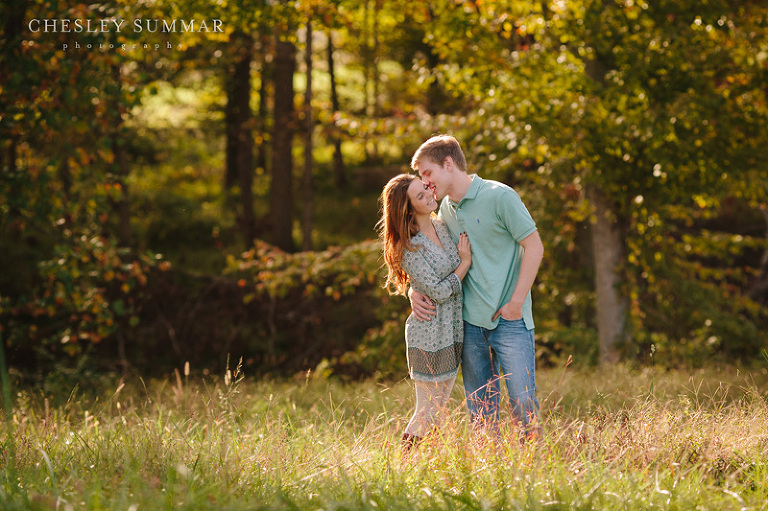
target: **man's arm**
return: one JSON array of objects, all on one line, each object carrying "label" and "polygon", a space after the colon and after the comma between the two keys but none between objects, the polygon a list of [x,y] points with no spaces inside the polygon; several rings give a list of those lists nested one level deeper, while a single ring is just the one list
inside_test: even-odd
[{"label": "man's arm", "polygon": [[531,289],[538,271],[541,262],[543,258],[544,248],[537,229],[519,243],[524,249],[524,253],[522,258],[518,280],[510,301],[503,305],[496,313],[493,318],[494,322],[500,316],[508,320],[517,320],[523,318],[522,308],[528,294]]}]

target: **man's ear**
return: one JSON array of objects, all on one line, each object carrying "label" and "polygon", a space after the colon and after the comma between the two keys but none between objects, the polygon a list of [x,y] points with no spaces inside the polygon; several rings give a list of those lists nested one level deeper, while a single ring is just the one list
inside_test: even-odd
[{"label": "man's ear", "polygon": [[444,167],[448,172],[452,172],[452,171],[454,167],[454,163],[451,156],[447,156],[444,161]]}]

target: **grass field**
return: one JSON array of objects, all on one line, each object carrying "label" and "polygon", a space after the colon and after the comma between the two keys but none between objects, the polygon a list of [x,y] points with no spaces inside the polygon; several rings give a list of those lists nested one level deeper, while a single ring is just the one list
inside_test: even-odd
[{"label": "grass field", "polygon": [[500,438],[473,431],[468,423],[458,382],[446,427],[430,437],[410,456],[402,456],[399,438],[412,410],[412,392],[409,380],[388,384],[374,382],[348,383],[307,376],[288,381],[259,381],[248,374],[201,379],[176,375],[165,381],[118,381],[92,392],[62,388],[60,396],[30,389],[18,392],[12,418],[2,424],[1,509],[123,509],[327,509],[763,509],[768,507],[768,376],[762,368],[747,373],[731,368],[668,372],[617,368],[585,370],[564,369],[539,371],[537,377],[545,435],[539,440],[521,445],[511,428],[503,427]]}]

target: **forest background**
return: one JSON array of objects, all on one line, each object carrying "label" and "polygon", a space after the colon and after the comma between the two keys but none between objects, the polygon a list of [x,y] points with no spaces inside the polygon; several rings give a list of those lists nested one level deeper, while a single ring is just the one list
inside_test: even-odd
[{"label": "forest background", "polygon": [[[537,222],[547,252],[533,291],[539,365],[627,362],[695,367],[714,360],[749,364],[761,360],[768,344],[768,8],[762,2],[711,0],[644,1],[370,0],[74,2],[10,0],[0,6],[0,353],[15,382],[54,384],[100,373],[162,375],[185,366],[195,373],[219,372],[239,359],[248,375],[288,376],[309,371],[328,376],[398,378],[406,374],[403,340],[407,301],[383,291],[382,259],[375,235],[380,188],[394,174],[406,172],[414,150],[433,133],[449,133],[461,140],[472,172],[507,183],[519,192]],[[74,31],[74,20],[127,20],[121,31]]]}]

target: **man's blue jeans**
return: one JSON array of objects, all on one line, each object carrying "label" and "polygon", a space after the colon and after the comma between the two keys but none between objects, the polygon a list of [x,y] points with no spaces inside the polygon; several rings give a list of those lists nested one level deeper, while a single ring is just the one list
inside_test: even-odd
[{"label": "man's blue jeans", "polygon": [[510,321],[500,318],[496,329],[487,329],[464,322],[464,342],[462,358],[462,370],[467,406],[473,421],[495,421],[499,417],[500,379],[504,378],[509,394],[512,414],[521,424],[526,432],[530,431],[532,423],[537,421],[539,405],[536,396],[534,330],[527,330],[523,320]]}]

